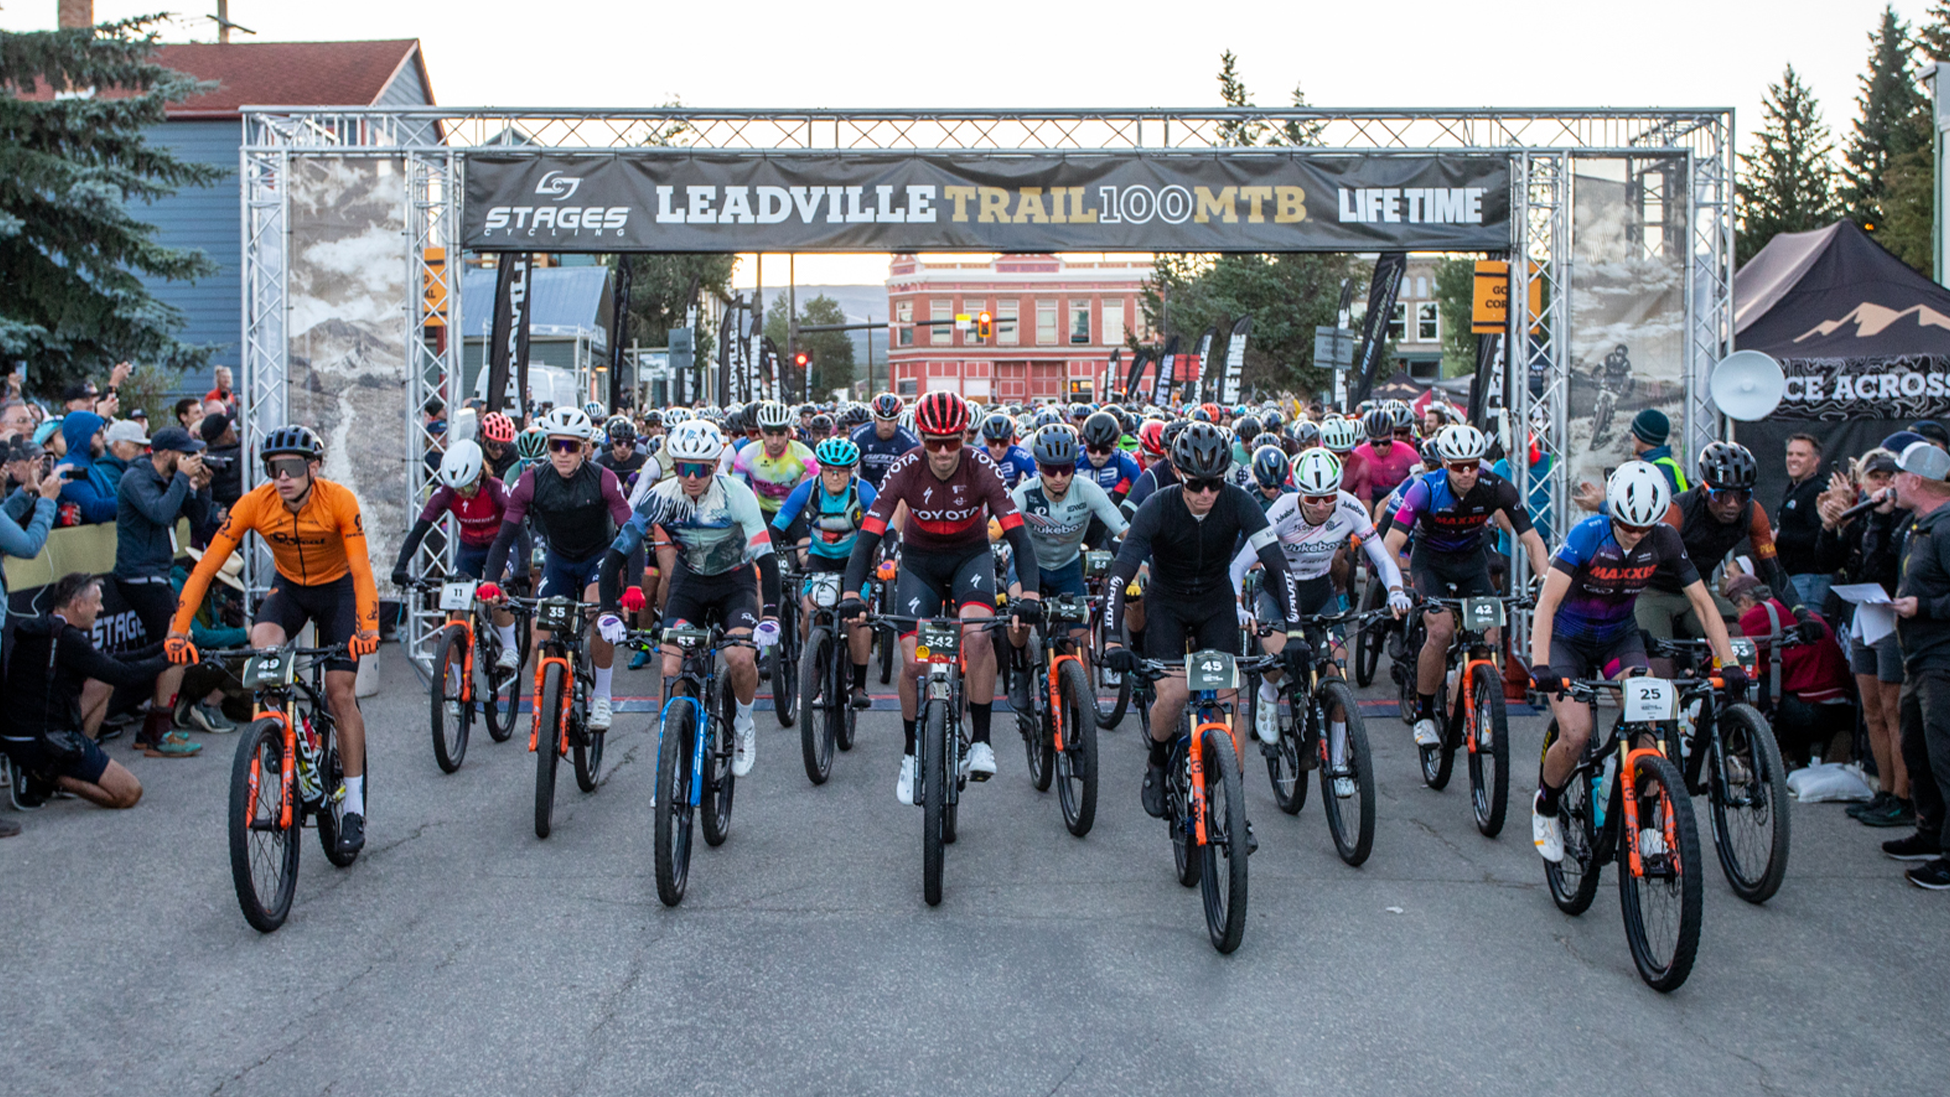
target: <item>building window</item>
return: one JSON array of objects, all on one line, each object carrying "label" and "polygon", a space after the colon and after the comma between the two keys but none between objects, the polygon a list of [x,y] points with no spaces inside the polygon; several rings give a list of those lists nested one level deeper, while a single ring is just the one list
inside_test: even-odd
[{"label": "building window", "polygon": [[908,398],[914,397],[917,393],[918,382],[916,378],[910,377],[903,377],[897,381],[897,395]]},{"label": "building window", "polygon": [[1124,340],[1124,328],[1123,324],[1124,308],[1122,301],[1106,302],[1103,306],[1102,333],[1104,346],[1120,346]]},{"label": "building window", "polygon": [[1416,306],[1417,326],[1417,340],[1421,342],[1436,342],[1440,340],[1439,327],[1439,311],[1436,303],[1420,303]]},{"label": "building window", "polygon": [[934,300],[931,304],[931,320],[943,322],[931,327],[931,343],[938,346],[945,345],[952,345],[954,332],[951,322],[953,318],[952,301]]},{"label": "building window", "polygon": [[1090,302],[1086,300],[1073,300],[1070,304],[1070,331],[1069,340],[1070,344],[1085,345],[1090,344]]},{"label": "building window", "polygon": [[1019,312],[1019,301],[1014,299],[1004,299],[997,302],[995,327],[996,333],[996,342],[1000,345],[1017,345],[1019,338],[1018,326]]},{"label": "building window", "polygon": [[1406,340],[1406,327],[1407,307],[1405,303],[1399,302],[1394,304],[1386,329],[1385,340],[1399,343]]},{"label": "building window", "polygon": [[913,316],[913,303],[909,301],[901,301],[896,306],[896,347],[912,347],[914,343]]},{"label": "building window", "polygon": [[1058,341],[1057,318],[1057,303],[1052,300],[1040,300],[1036,302],[1037,322],[1037,345],[1055,345]]},{"label": "building window", "polygon": [[962,303],[962,314],[969,316],[969,327],[965,334],[964,345],[973,346],[984,346],[984,341],[979,334],[978,322],[980,314],[988,307],[985,299],[964,299]]}]

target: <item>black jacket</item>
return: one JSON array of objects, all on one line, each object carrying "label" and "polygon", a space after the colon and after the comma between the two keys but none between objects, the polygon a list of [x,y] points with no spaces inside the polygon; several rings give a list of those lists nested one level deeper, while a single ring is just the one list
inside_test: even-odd
[{"label": "black jacket", "polygon": [[7,663],[5,704],[0,706],[0,735],[15,738],[34,738],[59,730],[81,731],[80,697],[83,683],[91,677],[117,687],[139,687],[152,683],[169,664],[157,643],[122,660],[97,651],[89,633],[51,614],[19,622]]},{"label": "black jacket", "polygon": [[1904,548],[1896,597],[1917,597],[1918,607],[1915,617],[1898,617],[1898,634],[1903,652],[1905,672],[1912,674],[1921,672],[1950,673],[1950,504],[1945,504],[1928,514],[1912,519]]},{"label": "black jacket", "polygon": [[1817,474],[1787,488],[1780,508],[1773,516],[1777,524],[1774,536],[1780,563],[1789,576],[1833,570],[1818,566],[1817,543],[1822,529],[1817,507],[1818,498],[1825,486],[1825,478]]}]

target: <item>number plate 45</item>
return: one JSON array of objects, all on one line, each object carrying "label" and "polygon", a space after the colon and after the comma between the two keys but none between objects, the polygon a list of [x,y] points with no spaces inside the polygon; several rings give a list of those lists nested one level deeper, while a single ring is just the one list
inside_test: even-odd
[{"label": "number plate 45", "polygon": [[1623,719],[1629,723],[1663,722],[1677,717],[1677,691],[1671,681],[1650,677],[1633,677],[1625,680],[1622,687]]},{"label": "number plate 45", "polygon": [[1208,650],[1194,653],[1187,657],[1187,687],[1192,692],[1229,690],[1236,688],[1238,679],[1237,667],[1233,656],[1228,653]]}]

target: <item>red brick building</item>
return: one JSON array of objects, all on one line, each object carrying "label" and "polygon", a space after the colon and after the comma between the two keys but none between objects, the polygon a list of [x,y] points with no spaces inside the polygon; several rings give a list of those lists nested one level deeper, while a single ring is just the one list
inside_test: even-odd
[{"label": "red brick building", "polygon": [[[1056,399],[1090,399],[1101,381],[1108,355],[1132,336],[1147,339],[1141,309],[1142,282],[1152,273],[1149,261],[1075,262],[1053,254],[1005,255],[986,262],[924,263],[912,254],[894,255],[887,284],[892,322],[888,332],[888,357],[894,390],[906,398],[943,388],[986,403]],[[985,342],[972,326],[965,332],[950,326],[917,326],[915,322],[978,315],[985,310],[994,316],[994,336]],[[1121,359],[1126,368],[1132,357],[1127,348]]]}]

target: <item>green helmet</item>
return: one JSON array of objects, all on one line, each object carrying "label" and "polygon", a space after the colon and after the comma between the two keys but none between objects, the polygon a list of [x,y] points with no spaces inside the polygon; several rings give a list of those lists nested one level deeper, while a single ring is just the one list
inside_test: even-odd
[{"label": "green helmet", "polygon": [[530,429],[517,436],[517,454],[525,462],[538,462],[545,456],[547,439],[544,433],[536,429]]}]

